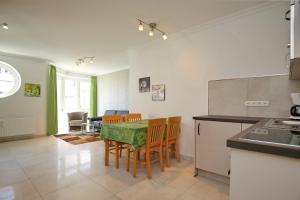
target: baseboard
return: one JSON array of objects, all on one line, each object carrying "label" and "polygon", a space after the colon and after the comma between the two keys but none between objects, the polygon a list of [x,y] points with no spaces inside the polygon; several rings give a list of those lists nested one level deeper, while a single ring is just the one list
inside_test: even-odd
[{"label": "baseboard", "polygon": [[194,161],[194,157],[190,156],[182,155],[183,154],[180,155],[181,159],[189,161]]},{"label": "baseboard", "polygon": [[224,176],[210,172],[204,170],[198,169],[198,176],[201,177],[202,177],[215,180],[216,181],[221,182],[227,184],[231,183],[230,182],[230,178],[226,176]]},{"label": "baseboard", "polygon": [[0,138],[0,143],[14,141],[24,140],[36,138],[43,137],[47,136],[46,135],[46,134],[44,135],[25,135],[13,136]]}]

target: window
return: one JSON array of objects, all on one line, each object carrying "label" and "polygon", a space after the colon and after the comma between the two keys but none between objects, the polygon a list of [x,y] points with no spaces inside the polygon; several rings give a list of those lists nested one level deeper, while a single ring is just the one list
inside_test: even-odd
[{"label": "window", "polygon": [[78,95],[79,97],[77,86],[78,88],[78,82],[74,80],[65,80],[65,84],[64,93],[65,91],[64,99],[65,109],[67,110],[74,111],[81,110],[78,104]]},{"label": "window", "polygon": [[7,63],[0,61],[0,98],[2,98],[7,97],[12,95],[18,91],[21,85],[21,79],[20,75],[16,69]]},{"label": "window", "polygon": [[79,83],[80,89],[80,108],[84,110],[89,110],[90,102],[90,82],[81,82]]}]

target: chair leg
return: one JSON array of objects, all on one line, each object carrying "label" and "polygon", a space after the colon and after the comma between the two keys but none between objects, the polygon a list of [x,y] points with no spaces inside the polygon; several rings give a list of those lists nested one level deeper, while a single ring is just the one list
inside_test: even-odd
[{"label": "chair leg", "polygon": [[118,168],[119,168],[119,145],[116,141],[115,148],[115,155],[116,153],[115,160],[116,158],[115,163],[115,167]]},{"label": "chair leg", "polygon": [[180,156],[179,145],[179,141],[176,141],[175,146],[175,156],[177,161],[180,162]]},{"label": "chair leg", "polygon": [[149,151],[147,151],[146,154],[146,166],[147,176],[150,180],[152,178],[151,174],[151,170],[150,157]]},{"label": "chair leg", "polygon": [[124,146],[120,145],[120,155],[119,153],[120,157],[119,155],[120,159],[122,156],[122,151],[123,147]]},{"label": "chair leg", "polygon": [[159,152],[159,154],[160,166],[162,173],[164,170],[164,166],[163,153],[163,149],[161,145]]},{"label": "chair leg", "polygon": [[130,147],[127,147],[127,152],[126,165],[126,169],[129,173],[130,165]]},{"label": "chair leg", "polygon": [[176,158],[176,152],[175,154],[176,150],[175,144],[174,142],[171,146],[171,150],[173,158],[177,159]]},{"label": "chair leg", "polygon": [[137,163],[136,165],[137,159],[137,151],[135,151],[137,150],[133,151],[133,170],[132,174],[133,172],[133,177],[136,177],[136,167]]},{"label": "chair leg", "polygon": [[105,166],[108,166],[109,164],[109,141],[107,140],[103,141],[105,142]]},{"label": "chair leg", "polygon": [[166,166],[169,167],[170,167],[169,154],[169,145],[170,144],[166,143],[165,148],[165,152],[166,162]]},{"label": "chair leg", "polygon": [[138,152],[137,157],[137,158],[140,162],[140,152]]}]

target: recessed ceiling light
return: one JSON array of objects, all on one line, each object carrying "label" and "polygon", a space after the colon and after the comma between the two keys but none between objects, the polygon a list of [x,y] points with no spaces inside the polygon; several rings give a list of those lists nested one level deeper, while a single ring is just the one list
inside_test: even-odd
[{"label": "recessed ceiling light", "polygon": [[8,30],[8,24],[6,23],[2,23],[1,25],[3,29]]}]

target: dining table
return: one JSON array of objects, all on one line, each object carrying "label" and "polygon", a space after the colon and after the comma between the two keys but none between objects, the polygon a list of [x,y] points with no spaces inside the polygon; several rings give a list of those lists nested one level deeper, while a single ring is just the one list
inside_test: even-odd
[{"label": "dining table", "polygon": [[[102,126],[100,134],[101,139],[103,139],[105,143],[105,166],[109,166],[109,152],[110,142],[113,141],[120,144],[125,144],[130,145],[133,150],[137,149],[145,145],[146,143],[146,139],[148,123],[148,120],[139,120],[137,121],[132,121],[113,123],[106,123],[102,124]],[[119,145],[115,145],[116,159],[115,164],[116,168],[119,168]]]}]

